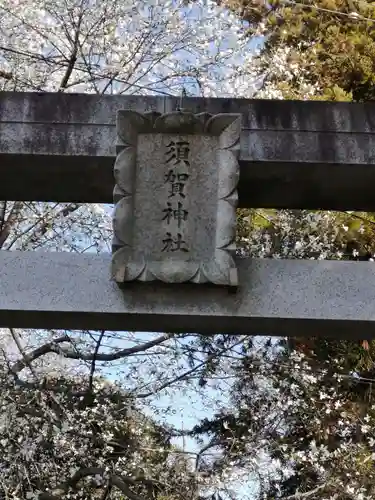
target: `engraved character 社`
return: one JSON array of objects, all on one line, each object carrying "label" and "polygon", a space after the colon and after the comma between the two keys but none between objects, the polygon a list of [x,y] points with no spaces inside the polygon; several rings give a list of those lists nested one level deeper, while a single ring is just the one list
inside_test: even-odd
[{"label": "engraved character \u793e", "polygon": [[163,242],[164,247],[162,249],[163,253],[165,251],[169,252],[170,251],[176,251],[181,250],[179,251],[187,252],[189,251],[181,233],[177,233],[177,237],[175,239],[170,232],[166,232],[166,237],[163,241]]}]

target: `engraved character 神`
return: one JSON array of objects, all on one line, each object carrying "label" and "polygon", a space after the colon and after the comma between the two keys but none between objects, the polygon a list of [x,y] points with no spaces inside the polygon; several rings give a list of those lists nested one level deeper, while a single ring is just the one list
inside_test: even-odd
[{"label": "engraved character \u795e", "polygon": [[167,202],[167,208],[163,210],[164,216],[162,220],[166,220],[168,224],[173,220],[177,221],[178,228],[180,228],[182,222],[187,220],[188,212],[188,211],[183,208],[183,204],[179,201],[176,209],[173,208],[171,202]]}]

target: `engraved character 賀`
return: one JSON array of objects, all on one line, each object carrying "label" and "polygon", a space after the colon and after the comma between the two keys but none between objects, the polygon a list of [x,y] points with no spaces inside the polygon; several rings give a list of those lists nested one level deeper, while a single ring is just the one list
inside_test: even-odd
[{"label": "engraved character \u8cc0", "polygon": [[169,198],[174,197],[172,196],[178,195],[183,198],[185,198],[184,187],[185,189],[185,184],[189,177],[189,174],[185,173],[176,174],[172,169],[165,176],[165,183],[169,183],[170,190],[169,191]]}]

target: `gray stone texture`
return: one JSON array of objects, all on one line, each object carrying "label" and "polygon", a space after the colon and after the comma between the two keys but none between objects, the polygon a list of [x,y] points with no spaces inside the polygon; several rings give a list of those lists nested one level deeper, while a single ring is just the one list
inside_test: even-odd
[{"label": "gray stone texture", "polygon": [[[141,134],[137,148],[137,165],[136,169],[134,247],[136,253],[141,252],[157,261],[163,261],[167,257],[173,259],[176,254],[163,252],[165,235],[169,232],[182,235],[189,252],[178,251],[177,258],[187,261],[208,261],[214,252],[217,220],[218,190],[218,160],[216,152],[218,139],[216,137],[161,134],[153,135]],[[172,164],[165,164],[165,152],[171,142],[185,141],[190,145],[189,168],[181,161],[174,169]],[[190,175],[186,182],[182,180],[183,198],[177,193],[172,193],[172,184],[179,184],[177,177],[174,183],[165,181],[165,177]],[[180,216],[182,220],[173,217],[164,212],[167,208],[168,202],[173,210],[178,212],[178,204],[181,204]]]},{"label": "gray stone texture", "polygon": [[93,329],[186,332],[209,334],[224,333],[310,336],[315,335],[357,339],[375,338],[375,265],[370,262],[313,261],[258,259],[238,259],[236,263],[239,271],[239,286],[236,294],[228,293],[227,288],[213,287],[208,294],[207,289],[186,284],[169,286],[159,282],[145,283],[127,283],[122,290],[109,277],[110,255],[27,252],[2,252],[0,256],[1,281],[0,292],[0,327],[32,328]]},{"label": "gray stone texture", "polygon": [[[372,187],[375,182],[375,103],[346,103],[186,98],[183,106],[191,112],[228,113],[241,113],[243,118],[240,159],[241,179],[239,187],[239,207],[271,207],[375,210],[375,200]],[[113,183],[112,169],[115,156],[116,132],[115,127],[116,113],[120,109],[166,113],[175,110],[179,103],[179,98],[123,96],[98,96],[92,95],[0,92],[0,163],[2,170],[2,181],[0,185],[0,199],[43,200],[111,203]]]},{"label": "gray stone texture", "polygon": [[115,207],[113,223],[114,230],[112,276],[120,283],[133,280],[146,281],[158,280],[169,283],[187,282],[237,286],[237,275],[234,260],[236,227],[237,187],[239,174],[238,157],[239,141],[241,130],[241,115],[225,114],[203,116],[185,112],[175,112],[159,115],[139,114],[128,109],[118,112],[117,129],[119,142],[117,147],[118,153],[114,168],[116,183],[114,194]]}]

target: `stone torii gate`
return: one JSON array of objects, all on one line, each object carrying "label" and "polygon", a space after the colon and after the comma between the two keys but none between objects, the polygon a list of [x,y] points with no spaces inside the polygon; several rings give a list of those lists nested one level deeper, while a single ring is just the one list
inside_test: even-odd
[{"label": "stone torii gate", "polygon": [[[233,257],[234,213],[237,187],[239,207],[375,210],[375,104],[368,104],[187,98],[183,105],[188,112],[176,112],[180,99],[174,98],[2,92],[0,98],[0,200],[80,202],[116,202],[114,256],[79,255],[70,253],[0,252],[0,327],[88,329],[248,334],[298,335],[320,335],[357,338],[375,337],[375,268],[373,263],[356,262],[244,259]],[[158,234],[172,234],[173,229],[182,237],[191,235],[192,257],[186,257],[182,246],[153,248]],[[142,233],[140,229],[154,211],[160,222]],[[207,197],[192,184],[186,184],[188,176],[200,186],[215,186]],[[150,261],[141,267],[137,256],[145,247]],[[170,194],[160,191],[167,177],[175,185]],[[194,215],[186,234],[181,229],[189,213]],[[171,194],[179,195],[180,205],[172,205]],[[171,165],[190,167],[190,171],[172,170]],[[212,252],[209,248],[213,238],[217,243]],[[164,248],[178,252],[163,255]],[[207,243],[200,244],[207,232]],[[170,216],[161,216],[168,208]]]}]

